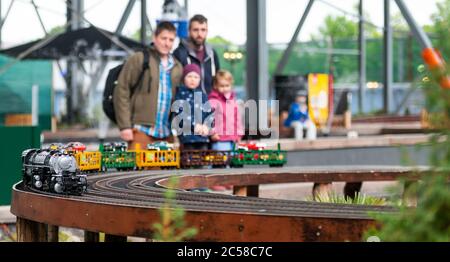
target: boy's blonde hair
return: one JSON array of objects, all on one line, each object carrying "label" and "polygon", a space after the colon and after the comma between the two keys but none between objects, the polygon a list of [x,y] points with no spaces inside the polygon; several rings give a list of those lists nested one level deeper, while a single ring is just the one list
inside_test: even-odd
[{"label": "boy's blonde hair", "polygon": [[228,81],[232,84],[234,83],[234,79],[232,75],[229,71],[222,69],[217,71],[215,76],[214,79],[213,84],[216,85],[218,84],[219,79],[224,79]]}]

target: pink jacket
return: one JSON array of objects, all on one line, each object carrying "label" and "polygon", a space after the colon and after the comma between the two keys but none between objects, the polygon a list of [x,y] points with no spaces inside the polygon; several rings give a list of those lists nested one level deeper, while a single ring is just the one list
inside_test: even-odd
[{"label": "pink jacket", "polygon": [[235,142],[239,140],[244,135],[244,131],[238,106],[237,102],[235,98],[235,92],[232,93],[229,99],[226,99],[225,96],[215,90],[214,90],[209,94],[208,99],[214,111],[214,127],[212,131],[213,134],[218,134],[220,137],[219,141],[231,141]]}]

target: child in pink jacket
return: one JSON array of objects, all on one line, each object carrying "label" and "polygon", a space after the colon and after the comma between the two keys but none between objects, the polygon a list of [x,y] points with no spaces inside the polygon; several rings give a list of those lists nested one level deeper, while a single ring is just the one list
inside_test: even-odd
[{"label": "child in pink jacket", "polygon": [[214,112],[214,127],[212,131],[211,141],[213,141],[210,149],[224,151],[232,150],[235,143],[239,141],[244,134],[244,132],[240,114],[234,91],[232,90],[233,82],[233,77],[230,72],[223,70],[219,70],[216,74],[213,83],[213,91],[209,94],[208,99]]}]

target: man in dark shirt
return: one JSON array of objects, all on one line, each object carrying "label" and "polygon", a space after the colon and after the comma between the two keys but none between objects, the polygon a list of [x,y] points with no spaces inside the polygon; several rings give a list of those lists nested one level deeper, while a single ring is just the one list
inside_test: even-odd
[{"label": "man in dark shirt", "polygon": [[182,40],[177,48],[174,52],[174,56],[181,62],[183,66],[195,63],[201,68],[201,89],[207,94],[211,93],[213,80],[216,73],[220,68],[219,59],[216,52],[206,41],[208,30],[207,18],[202,15],[194,15],[189,22],[189,36],[187,40]]}]

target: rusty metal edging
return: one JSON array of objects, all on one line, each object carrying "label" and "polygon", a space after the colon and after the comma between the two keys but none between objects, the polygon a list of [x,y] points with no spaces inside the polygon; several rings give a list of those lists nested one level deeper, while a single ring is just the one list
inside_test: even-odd
[{"label": "rusty metal edging", "polygon": [[[184,175],[179,177],[178,183],[178,188],[182,189],[186,189],[204,187],[208,187],[220,184],[229,184],[241,186],[266,184],[287,183],[316,182],[314,183],[348,182],[379,181],[395,181],[402,177],[408,180],[414,181],[419,179],[421,175],[424,175],[425,171],[415,173],[414,171],[405,169],[400,171],[367,171],[353,172],[336,171],[322,172],[300,171],[281,171],[276,170],[272,173],[260,173],[256,172],[243,174],[216,174],[194,175]],[[156,182],[157,186],[167,187],[169,179],[165,178]]]},{"label": "rusty metal edging", "polygon": [[[185,218],[188,225],[196,227],[199,231],[194,240],[199,241],[242,241],[246,242],[263,241],[361,241],[362,234],[370,226],[376,225],[374,221],[370,219],[315,218],[315,217],[275,216],[249,214],[236,214],[188,211]],[[66,198],[32,193],[18,189],[16,184],[13,189],[11,211],[16,216],[41,223],[82,229],[95,232],[103,232],[109,234],[123,236],[152,237],[152,224],[160,221],[158,210],[154,208],[118,205],[97,202],[81,201],[75,198]]]}]

